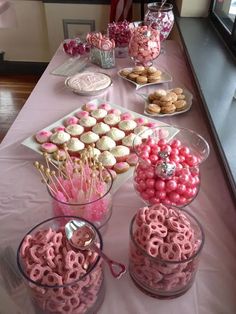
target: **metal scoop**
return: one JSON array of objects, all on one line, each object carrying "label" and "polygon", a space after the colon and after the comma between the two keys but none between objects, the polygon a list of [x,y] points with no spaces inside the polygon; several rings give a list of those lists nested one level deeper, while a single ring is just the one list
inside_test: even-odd
[{"label": "metal scoop", "polygon": [[114,277],[119,279],[126,271],[125,265],[114,261],[109,258],[98,248],[94,242],[96,234],[94,228],[89,224],[84,221],[80,220],[70,220],[65,226],[65,230],[66,236],[70,244],[75,248],[81,250],[85,250],[89,249],[96,252],[108,265],[113,276]]}]

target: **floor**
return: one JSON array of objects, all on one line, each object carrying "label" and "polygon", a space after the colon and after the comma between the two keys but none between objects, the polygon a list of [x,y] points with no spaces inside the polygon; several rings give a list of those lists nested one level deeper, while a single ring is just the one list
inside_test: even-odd
[{"label": "floor", "polygon": [[20,111],[24,105],[30,94],[39,80],[40,76],[32,75],[5,75],[0,77],[0,143],[4,137]]}]

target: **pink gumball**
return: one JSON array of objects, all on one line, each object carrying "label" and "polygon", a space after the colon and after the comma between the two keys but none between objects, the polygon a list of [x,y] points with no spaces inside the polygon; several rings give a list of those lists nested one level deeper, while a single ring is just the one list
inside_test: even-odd
[{"label": "pink gumball", "polygon": [[164,191],[165,189],[165,184],[166,186],[165,181],[161,180],[156,180],[155,186],[156,190],[160,191]]},{"label": "pink gumball", "polygon": [[171,155],[179,155],[179,151],[178,148],[176,148],[171,146]]},{"label": "pink gumball", "polygon": [[146,195],[149,195],[150,199],[151,198],[155,196],[155,190],[153,189],[149,189],[151,188],[148,189],[144,192],[148,194]]},{"label": "pink gumball", "polygon": [[145,151],[142,151],[139,155],[140,158],[145,160],[149,158],[149,152]]},{"label": "pink gumball", "polygon": [[190,150],[187,146],[183,146],[179,149],[179,153],[184,156],[186,156],[190,154]]},{"label": "pink gumball", "polygon": [[145,144],[141,144],[138,148],[140,151],[145,152],[150,152],[151,151],[151,147],[150,146]]},{"label": "pink gumball", "polygon": [[141,196],[144,200],[149,200],[150,196],[145,192],[143,192],[142,191]]},{"label": "pink gumball", "polygon": [[184,196],[180,196],[178,203],[179,205],[183,205],[187,204],[187,200]]},{"label": "pink gumball", "polygon": [[178,181],[183,184],[187,184],[189,180],[189,176],[186,174],[182,174],[179,176],[179,180]]},{"label": "pink gumball", "polygon": [[150,203],[153,204],[159,204],[160,203],[160,199],[155,197],[153,197],[150,199]]},{"label": "pink gumball", "polygon": [[180,195],[185,193],[186,189],[186,186],[183,184],[177,184],[176,192],[180,194]]},{"label": "pink gumball", "polygon": [[138,185],[139,187],[142,191],[146,189],[147,185],[146,187],[146,182],[144,180],[140,180],[139,184]]},{"label": "pink gumball", "polygon": [[176,189],[177,187],[177,182],[174,180],[171,180],[167,181],[166,185],[166,189],[169,191],[172,191]]},{"label": "pink gumball", "polygon": [[140,179],[145,180],[146,179],[146,175],[145,171],[140,171],[139,176]]},{"label": "pink gumball", "polygon": [[166,192],[164,190],[160,191],[159,190],[155,192],[157,193],[155,195],[158,199],[163,200],[166,198]]},{"label": "pink gumball", "polygon": [[158,146],[165,146],[167,143],[168,142],[164,139],[160,139],[158,142]]},{"label": "pink gumball", "polygon": [[194,192],[192,188],[187,187],[185,193],[182,195],[188,199],[193,197],[194,196]]},{"label": "pink gumball", "polygon": [[185,174],[186,175],[191,176],[191,172],[190,172],[189,168],[183,168],[181,172],[181,174]]},{"label": "pink gumball", "polygon": [[196,184],[196,181],[194,177],[193,176],[189,176],[189,181],[187,183],[187,187],[194,188]]},{"label": "pink gumball", "polygon": [[170,192],[168,195],[169,198],[171,202],[175,203],[176,204],[179,202],[180,196],[178,193],[174,192]]},{"label": "pink gumball", "polygon": [[186,155],[186,161],[190,167],[192,167],[198,165],[198,158],[196,156],[192,155],[188,155],[187,157]]},{"label": "pink gumball", "polygon": [[174,139],[171,143],[171,147],[175,148],[179,148],[181,145],[181,141],[176,139]]},{"label": "pink gumball", "polygon": [[151,163],[155,165],[156,164],[158,160],[158,156],[153,154],[149,156],[149,161],[150,159]]},{"label": "pink gumball", "polygon": [[146,182],[146,186],[149,188],[153,188],[155,185],[155,180],[153,179],[147,179]]},{"label": "pink gumball", "polygon": [[148,169],[146,173],[146,177],[150,179],[154,178],[155,174],[154,173],[154,169]]},{"label": "pink gumball", "polygon": [[152,138],[148,138],[146,142],[147,145],[151,147],[150,148],[156,145],[156,143],[154,139]]}]

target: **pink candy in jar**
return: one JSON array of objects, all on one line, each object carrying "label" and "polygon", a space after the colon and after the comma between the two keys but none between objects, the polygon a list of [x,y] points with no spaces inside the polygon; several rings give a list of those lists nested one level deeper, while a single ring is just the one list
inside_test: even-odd
[{"label": "pink candy in jar", "polygon": [[130,225],[130,244],[129,269],[131,277],[137,286],[144,292],[156,298],[172,298],[177,297],[183,294],[192,286],[198,267],[199,258],[204,242],[204,235],[202,227],[195,217],[184,210],[180,210],[176,207],[159,204],[148,207],[139,208]]},{"label": "pink candy in jar", "polygon": [[130,57],[134,60],[135,64],[140,64],[141,65],[148,66],[152,65],[152,61],[157,58],[160,52],[160,35],[159,31],[148,26],[139,26],[133,29],[132,30],[132,34],[129,45],[129,53]]},{"label": "pink candy in jar", "polygon": [[[44,221],[29,231],[22,241],[17,252],[17,260],[19,269],[28,287],[31,294],[32,300],[37,308],[41,310],[40,313],[54,313],[60,314],[69,313],[77,314],[96,313],[102,302],[104,292],[102,263],[99,256],[93,251],[88,250],[84,251],[74,251],[67,241],[64,228],[61,222],[61,217],[55,217]],[[102,249],[102,240],[99,231],[93,226],[96,231],[95,243]],[[78,217],[70,216],[65,216],[65,223],[72,219],[78,219]]]},{"label": "pink candy in jar", "polygon": [[145,25],[149,25],[153,27],[154,29],[158,29],[160,32],[160,40],[162,41],[166,39],[169,35],[171,31],[174,24],[174,19],[173,8],[172,4],[168,3],[164,3],[163,7],[161,2],[157,2],[153,3],[149,3],[147,12],[145,13],[144,22]]},{"label": "pink candy in jar", "polygon": [[141,144],[136,145],[134,139],[134,149],[139,158],[139,161],[136,166],[134,174],[134,186],[136,191],[143,200],[148,204],[156,204],[161,203],[170,204],[182,207],[190,203],[196,196],[199,190],[200,184],[200,180],[199,165],[208,157],[209,151],[209,147],[205,139],[195,132],[188,129],[174,127],[168,126],[163,127],[157,127],[143,131],[143,136],[147,132],[148,137],[144,136]]}]

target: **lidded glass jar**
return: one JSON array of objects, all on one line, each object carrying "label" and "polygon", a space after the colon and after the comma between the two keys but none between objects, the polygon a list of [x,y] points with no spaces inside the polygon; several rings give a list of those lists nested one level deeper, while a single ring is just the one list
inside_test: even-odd
[{"label": "lidded glass jar", "polygon": [[[202,136],[191,130],[186,128],[182,128],[175,126],[159,126],[157,127],[148,129],[138,135],[134,140],[134,149],[139,159],[134,172],[134,187],[136,191],[145,203],[150,205],[159,203],[170,204],[182,207],[190,203],[196,197],[200,187],[200,164],[207,159],[209,152],[209,146],[207,142]],[[142,137],[142,142],[140,145],[140,137]]]},{"label": "lidded glass jar", "polygon": [[165,40],[169,35],[171,31],[174,24],[174,22],[173,5],[169,3],[165,3],[162,7],[162,2],[154,2],[147,5],[148,9],[144,17],[144,24],[146,25],[150,25],[154,28],[159,30],[160,32],[160,38],[161,42]]},{"label": "lidded glass jar", "polygon": [[150,296],[163,299],[174,298],[184,294],[193,284],[198,267],[200,256],[204,243],[204,233],[201,225],[195,217],[187,211],[171,206],[165,206],[161,204],[150,207],[140,208],[137,213],[133,218],[130,225],[129,273],[134,282],[139,289]]},{"label": "lidded glass jar", "polygon": [[131,58],[135,63],[135,65],[151,66],[152,65],[152,61],[158,57],[160,53],[160,32],[156,29],[154,29],[150,26],[139,26],[132,29],[132,33],[131,38],[129,44],[129,54]]},{"label": "lidded glass jar", "polygon": [[66,238],[64,227],[67,222],[73,219],[83,221],[90,225],[95,231],[95,238],[94,243],[102,249],[103,245],[102,239],[100,233],[94,226],[84,219],[74,216],[59,216],[48,219],[38,224],[27,233],[20,244],[17,253],[17,262],[20,272],[24,279],[29,292],[36,309],[40,309],[41,313],[49,314],[54,313],[60,314],[67,313],[80,314],[93,313],[97,312],[103,301],[104,297],[104,276],[103,272],[102,261],[95,251],[88,250],[82,251],[74,250],[69,244]]}]

